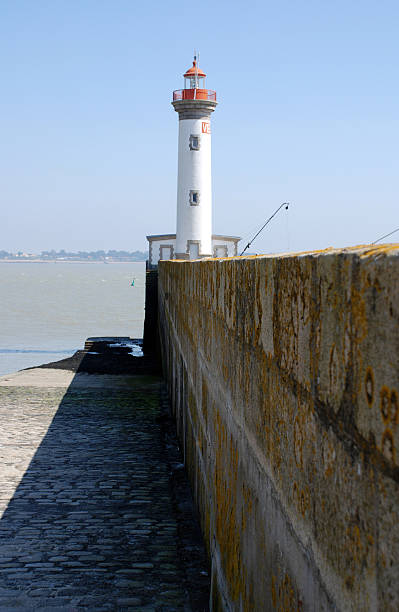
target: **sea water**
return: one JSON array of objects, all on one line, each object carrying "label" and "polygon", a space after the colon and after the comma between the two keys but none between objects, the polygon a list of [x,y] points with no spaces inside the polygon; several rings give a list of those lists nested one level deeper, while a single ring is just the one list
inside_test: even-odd
[{"label": "sea water", "polygon": [[0,375],[65,358],[84,346],[85,338],[95,336],[129,336],[133,338],[141,338],[143,334],[145,282],[145,263],[52,263],[0,263]]}]

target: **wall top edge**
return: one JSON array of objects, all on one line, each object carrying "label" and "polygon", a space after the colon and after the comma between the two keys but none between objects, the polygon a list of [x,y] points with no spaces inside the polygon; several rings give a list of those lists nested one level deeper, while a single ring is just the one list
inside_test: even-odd
[{"label": "wall top edge", "polygon": [[[176,238],[176,234],[163,234],[161,235],[147,235],[146,238],[148,241],[161,240],[165,240],[174,239]],[[239,242],[241,239],[241,237],[235,236],[224,235],[216,234],[212,234],[212,239],[224,240],[232,242]]]},{"label": "wall top edge", "polygon": [[382,256],[390,256],[399,257],[399,243],[390,243],[379,245],[359,245],[351,247],[335,248],[331,247],[320,250],[296,252],[288,252],[267,254],[255,255],[226,257],[216,258],[208,257],[197,260],[172,260],[164,263],[172,265],[176,263],[193,264],[203,264],[207,262],[220,261],[232,261],[268,259],[291,259],[303,257],[318,257],[344,255],[348,255],[357,256],[361,258],[378,258]]},{"label": "wall top edge", "polygon": [[234,242],[238,242],[243,238],[236,236],[222,235],[216,234],[212,234],[212,239],[216,239],[229,241]]},{"label": "wall top edge", "polygon": [[176,238],[176,234],[164,234],[162,235],[147,235],[146,238],[148,241],[161,240],[165,240],[174,239]]}]

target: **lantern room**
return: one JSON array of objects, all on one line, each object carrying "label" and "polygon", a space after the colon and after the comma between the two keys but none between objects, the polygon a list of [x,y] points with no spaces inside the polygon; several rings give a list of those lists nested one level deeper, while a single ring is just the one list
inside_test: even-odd
[{"label": "lantern room", "polygon": [[173,101],[184,100],[209,100],[216,101],[216,92],[205,88],[205,82],[206,74],[199,68],[196,55],[194,58],[193,65],[184,73],[184,89],[180,90],[175,90],[173,93]]},{"label": "lantern room", "polygon": [[[197,64],[196,56],[194,56],[193,66],[187,70],[184,75],[184,82],[185,86],[184,89],[205,89],[205,82],[206,74],[201,70],[199,68]],[[186,85],[189,84],[189,87]]]}]

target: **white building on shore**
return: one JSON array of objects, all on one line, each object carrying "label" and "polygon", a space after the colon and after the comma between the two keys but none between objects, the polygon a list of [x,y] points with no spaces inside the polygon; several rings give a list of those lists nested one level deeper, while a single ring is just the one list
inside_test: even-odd
[{"label": "white building on shore", "polygon": [[178,173],[176,234],[165,234],[146,236],[149,243],[149,268],[155,268],[161,259],[181,259],[192,260],[207,257],[224,257],[237,255],[237,245],[240,240],[239,237],[212,234],[212,191],[211,168],[211,114],[217,106],[216,92],[205,88],[205,74],[198,66],[195,58],[192,67],[184,74],[185,89],[174,91],[172,104],[179,116]]}]

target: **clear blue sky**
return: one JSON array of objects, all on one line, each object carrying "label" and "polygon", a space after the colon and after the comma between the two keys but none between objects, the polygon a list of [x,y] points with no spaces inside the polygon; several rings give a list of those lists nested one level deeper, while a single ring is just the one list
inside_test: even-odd
[{"label": "clear blue sky", "polygon": [[282,212],[250,250],[256,252],[298,250],[368,243],[398,226],[399,148],[398,97],[399,5],[398,1],[338,0],[259,2],[145,2],[121,0],[1,0],[0,5],[0,200],[0,249],[36,251],[51,249],[145,249],[145,234],[175,232],[177,153],[177,116],[170,103],[173,89],[182,88],[182,73],[190,66],[194,47],[201,50],[201,66],[208,75],[207,87],[217,90],[219,105],[213,116],[213,160],[214,232],[249,237],[283,200],[293,203],[288,214]]}]

